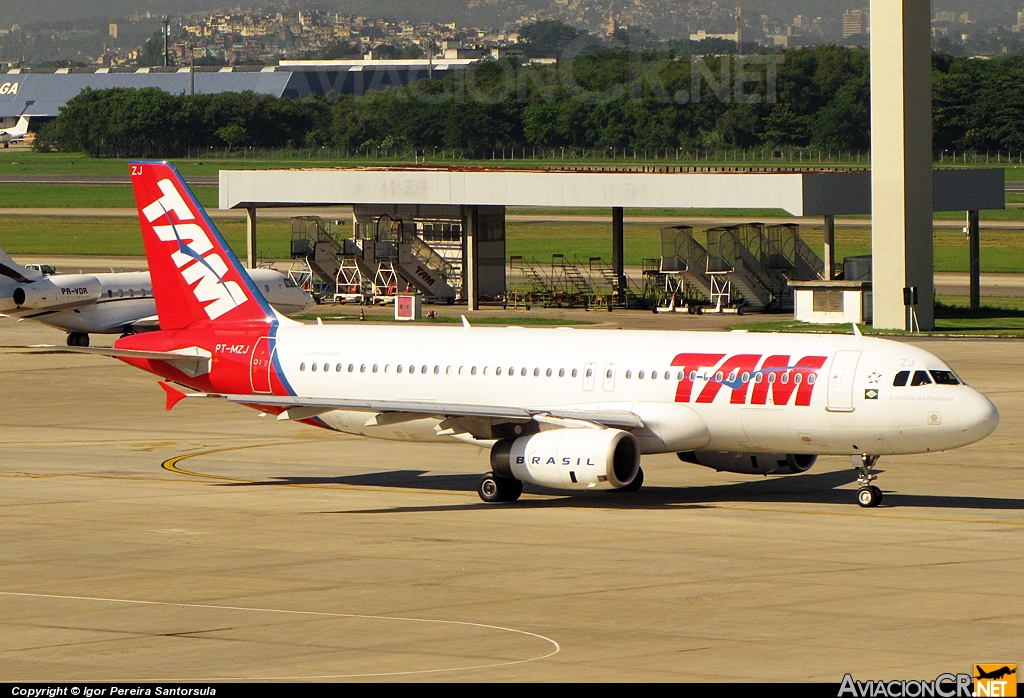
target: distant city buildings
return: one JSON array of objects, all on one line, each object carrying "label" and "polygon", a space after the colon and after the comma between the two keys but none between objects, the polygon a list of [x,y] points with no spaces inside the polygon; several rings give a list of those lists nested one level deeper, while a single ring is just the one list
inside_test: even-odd
[{"label": "distant city buildings", "polygon": [[842,35],[844,39],[868,33],[868,15],[867,11],[860,9],[853,9],[843,14],[843,24]]},{"label": "distant city buildings", "polygon": [[[645,47],[659,40],[720,40],[773,47],[790,48],[857,39],[871,32],[866,0],[850,0],[824,16],[797,15],[792,17],[744,12],[735,0],[552,0],[516,18],[518,3],[495,0],[467,0],[469,7],[504,17],[498,28],[435,22],[427,23],[317,11],[256,11],[230,10],[171,17],[168,53],[172,65],[238,66],[249,65],[275,66],[282,60],[313,59],[383,59],[520,57],[519,30],[526,25],[549,20],[565,23],[599,38],[631,41],[642,36]],[[161,15],[150,12],[67,27],[14,27],[0,29],[0,60],[20,67],[36,64],[103,67],[142,66],[163,63],[163,42],[159,34]],[[944,9],[933,13],[932,32],[937,49],[964,55],[996,55],[1024,50],[1024,2],[1021,11],[998,20]]]}]

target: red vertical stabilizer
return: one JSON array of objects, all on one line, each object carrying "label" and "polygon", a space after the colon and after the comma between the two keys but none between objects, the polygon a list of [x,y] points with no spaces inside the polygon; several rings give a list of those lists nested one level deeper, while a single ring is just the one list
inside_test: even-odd
[{"label": "red vertical stabilizer", "polygon": [[177,330],[208,323],[272,323],[275,317],[269,306],[175,168],[167,162],[132,162],[130,169],[161,330]]}]

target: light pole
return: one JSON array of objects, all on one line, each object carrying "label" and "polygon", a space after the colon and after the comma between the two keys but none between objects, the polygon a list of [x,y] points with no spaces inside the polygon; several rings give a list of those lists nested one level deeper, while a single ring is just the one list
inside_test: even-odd
[{"label": "light pole", "polygon": [[169,63],[169,17],[165,15],[162,21],[163,45],[163,67],[168,67]]}]

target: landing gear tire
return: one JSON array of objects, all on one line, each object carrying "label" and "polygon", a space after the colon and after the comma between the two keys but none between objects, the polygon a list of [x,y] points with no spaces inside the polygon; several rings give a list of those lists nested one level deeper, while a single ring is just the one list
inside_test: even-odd
[{"label": "landing gear tire", "polygon": [[620,492],[636,492],[640,490],[644,481],[644,473],[641,467],[639,468],[637,473],[633,480],[628,485],[613,491]]},{"label": "landing gear tire", "polygon": [[873,485],[860,488],[857,495],[859,506],[867,508],[872,507],[876,507],[881,503],[883,496],[881,490],[876,486]]},{"label": "landing gear tire", "polygon": [[860,486],[857,496],[858,504],[863,507],[877,507],[881,502],[883,497],[882,492],[879,488],[871,483],[879,477],[873,471],[874,466],[877,462],[878,456],[863,454],[851,456],[852,463],[859,473],[858,482]]},{"label": "landing gear tire", "polygon": [[478,494],[483,501],[488,503],[505,502],[514,502],[521,496],[523,487],[522,482],[515,479],[496,476],[492,473],[487,473],[481,479],[478,486]]},{"label": "landing gear tire", "polygon": [[67,340],[67,346],[88,347],[89,345],[89,335],[85,333],[69,333]]}]

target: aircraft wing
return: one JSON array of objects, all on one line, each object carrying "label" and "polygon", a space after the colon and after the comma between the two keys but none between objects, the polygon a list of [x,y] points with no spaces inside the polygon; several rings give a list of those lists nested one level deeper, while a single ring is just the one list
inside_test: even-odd
[{"label": "aircraft wing", "polygon": [[306,417],[335,409],[373,413],[397,413],[427,417],[431,416],[443,418],[470,417],[511,422],[529,422],[538,417],[546,417],[583,422],[606,427],[625,429],[638,429],[644,426],[643,421],[632,412],[620,410],[587,410],[567,408],[528,408],[488,405],[478,405],[398,400],[374,400],[343,398],[326,398],[241,394],[193,393],[183,395],[192,398],[222,398],[234,403],[301,410]]}]

